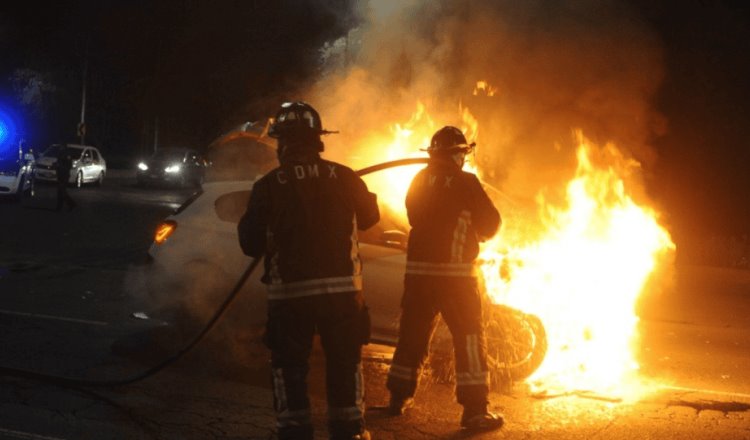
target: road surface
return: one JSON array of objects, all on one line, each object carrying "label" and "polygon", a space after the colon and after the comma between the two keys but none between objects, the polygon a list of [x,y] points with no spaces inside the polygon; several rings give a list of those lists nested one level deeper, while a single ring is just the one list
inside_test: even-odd
[{"label": "road surface", "polygon": [[[392,348],[374,345],[366,348],[365,361],[369,426],[375,439],[422,439],[426,438],[593,439],[661,438],[690,439],[750,439],[750,272],[704,267],[678,267],[674,287],[641,303],[641,375],[655,386],[652,393],[636,401],[621,401],[618,397],[577,392],[534,394],[524,382],[492,393],[492,407],[506,414],[508,422],[501,432],[472,436],[458,430],[459,407],[454,401],[451,384],[425,380],[417,395],[417,407],[401,419],[390,418],[380,409],[388,400],[383,386]],[[130,275],[143,261],[155,226],[193,192],[189,190],[136,188],[128,174],[106,180],[104,186],[70,191],[80,206],[71,212],[54,212],[54,186],[42,187],[35,199],[21,203],[0,200],[0,366],[95,381],[132,377],[174,354],[184,341],[172,333],[170,323],[139,314],[144,306]],[[152,377],[121,387],[71,387],[6,374],[0,375],[0,439],[273,439],[274,425],[266,352],[253,332],[229,353],[220,343],[221,335],[233,329],[220,326],[186,356]],[[318,438],[326,438],[321,353],[315,352],[310,384]],[[229,310],[236,320],[242,310]]]}]

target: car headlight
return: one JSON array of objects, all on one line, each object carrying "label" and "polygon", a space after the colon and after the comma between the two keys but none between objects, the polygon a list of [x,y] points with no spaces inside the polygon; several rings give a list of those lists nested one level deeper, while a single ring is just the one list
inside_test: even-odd
[{"label": "car headlight", "polygon": [[139,162],[137,166],[139,170],[146,171],[149,169],[148,165],[142,162]]},{"label": "car headlight", "polygon": [[165,172],[170,173],[179,173],[181,169],[180,165],[172,165],[165,168]]}]

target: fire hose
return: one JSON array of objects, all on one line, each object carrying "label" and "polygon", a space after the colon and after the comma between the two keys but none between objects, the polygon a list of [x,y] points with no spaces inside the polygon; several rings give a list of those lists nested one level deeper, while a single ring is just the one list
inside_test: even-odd
[{"label": "fire hose", "polygon": [[[131,384],[152,376],[178,360],[195,347],[215,325],[236,297],[261,260],[260,258],[254,258],[237,281],[233,288],[217,310],[201,331],[182,349],[170,357],[150,368],[138,374],[121,379],[101,380],[90,380],[37,372],[23,369],[0,366],[0,375],[14,376],[67,387],[113,387]],[[357,170],[357,175],[362,176],[377,171],[399,166],[427,163],[427,158],[407,158],[383,163]]]}]

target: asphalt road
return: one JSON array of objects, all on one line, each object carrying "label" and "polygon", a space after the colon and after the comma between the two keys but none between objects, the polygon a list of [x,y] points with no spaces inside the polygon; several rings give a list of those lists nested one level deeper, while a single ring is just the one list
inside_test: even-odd
[{"label": "asphalt road", "polygon": [[[475,438],[624,439],[633,438],[750,439],[750,272],[706,267],[678,267],[675,286],[641,304],[641,373],[657,387],[653,393],[636,402],[622,401],[615,397],[572,392],[542,396],[531,393],[524,383],[492,393],[493,408],[506,414],[508,422],[503,431],[474,436],[456,429],[460,409],[452,397],[452,385],[426,380],[417,395],[417,407],[403,418],[389,418],[378,408],[386,403],[385,375],[392,351],[389,347],[370,346],[366,351],[368,422],[375,439]],[[134,313],[144,311],[128,275],[144,261],[155,225],[191,194],[192,190],[136,188],[128,175],[108,179],[103,187],[70,191],[80,206],[71,212],[49,211],[54,204],[54,187],[41,187],[35,200],[0,203],[0,366],[93,381],[132,377],[177,352],[185,341],[170,331],[170,324],[154,319],[139,319]],[[119,387],[72,387],[0,373],[0,439],[273,439],[274,422],[267,376],[267,354],[252,332],[232,357],[218,351],[217,337],[227,330],[222,325],[181,360],[148,379]],[[322,356],[316,351],[310,385],[319,438],[325,438]]]}]

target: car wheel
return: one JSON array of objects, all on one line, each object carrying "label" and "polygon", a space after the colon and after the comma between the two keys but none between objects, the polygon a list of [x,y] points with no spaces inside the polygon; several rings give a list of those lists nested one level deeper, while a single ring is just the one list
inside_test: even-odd
[{"label": "car wheel", "polygon": [[81,188],[83,185],[83,173],[80,171],[79,171],[76,176],[75,185],[76,188]]},{"label": "car wheel", "polygon": [[97,187],[101,187],[103,184],[104,176],[104,172],[100,172],[100,173],[96,181],[96,185]]}]

